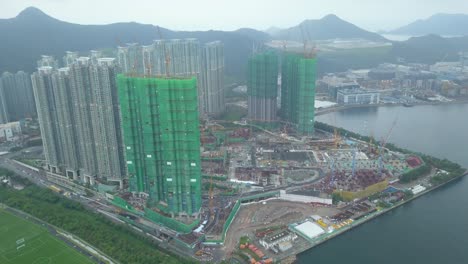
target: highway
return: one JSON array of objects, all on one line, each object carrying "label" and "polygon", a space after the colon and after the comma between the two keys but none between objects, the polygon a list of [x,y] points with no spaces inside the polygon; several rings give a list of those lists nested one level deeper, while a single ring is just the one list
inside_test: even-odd
[{"label": "highway", "polygon": [[[39,172],[26,167],[20,165],[11,160],[11,158],[12,158],[19,155],[21,153],[16,152],[14,153],[10,153],[0,156],[0,167],[1,167],[5,168],[14,172],[18,175],[24,178],[26,178],[35,184],[39,186],[46,187],[48,187],[47,180],[45,176],[46,175],[40,175],[40,173]],[[39,147],[32,147],[28,149],[36,149]]]}]

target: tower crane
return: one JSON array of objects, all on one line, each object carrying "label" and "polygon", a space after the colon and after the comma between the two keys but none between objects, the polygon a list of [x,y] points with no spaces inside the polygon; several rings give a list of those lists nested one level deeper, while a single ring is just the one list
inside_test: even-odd
[{"label": "tower crane", "polygon": [[335,149],[338,149],[340,140],[341,139],[340,136],[338,129],[335,126],[334,131],[334,141],[333,139]]},{"label": "tower crane", "polygon": [[352,168],[352,177],[356,176],[355,175],[356,169],[356,159],[357,151],[358,151],[355,147],[353,150]]},{"label": "tower crane", "polygon": [[303,53],[305,57],[307,53],[307,40],[305,35],[303,26],[301,25],[300,27],[302,39],[303,41]]},{"label": "tower crane", "polygon": [[213,201],[214,200],[213,189],[213,175],[210,176],[210,180],[209,197],[209,206],[210,216],[213,221],[214,218]]},{"label": "tower crane", "polygon": [[[129,63],[129,59],[127,55],[124,59],[125,60],[124,65],[122,65],[124,71],[126,71],[125,73],[130,75],[131,76],[135,76],[136,74],[136,62],[137,64],[136,60],[132,66],[131,64],[131,68],[130,70],[130,65],[127,64]],[[117,36],[115,40],[119,48],[120,47],[124,48],[127,47],[128,49],[128,45],[126,45],[122,44],[122,43],[118,37]],[[128,69],[127,67],[128,66]]]},{"label": "tower crane", "polygon": [[[314,42],[310,50],[310,53],[308,54],[310,58],[314,58],[315,57],[318,50],[317,49],[315,44]],[[307,29],[305,30],[307,34],[308,41],[312,42],[312,38],[310,36],[309,30]]]},{"label": "tower crane", "polygon": [[374,137],[372,130],[369,135],[368,151],[369,154],[373,153],[373,149]]},{"label": "tower crane", "polygon": [[[300,27],[302,39],[303,39],[303,52],[305,57],[308,58],[314,58],[316,55],[317,50],[314,43],[310,50],[308,50],[307,46],[307,42],[310,41],[311,41],[310,35],[308,31],[309,30],[305,30],[302,25]],[[306,38],[307,36],[307,40]]]},{"label": "tower crane", "polygon": [[331,160],[330,167],[330,179],[328,185],[330,187],[332,187],[332,184],[334,184],[335,178],[335,159],[332,157],[330,157],[330,162]]},{"label": "tower crane", "polygon": [[391,134],[397,122],[397,118],[396,118],[393,123],[385,137],[383,138],[379,147],[379,174],[382,175],[383,169],[383,157],[385,145],[386,145]]},{"label": "tower crane", "polygon": [[[165,63],[165,71],[166,77],[169,77],[170,75],[169,66],[170,68],[170,57],[168,51],[167,51],[165,43],[163,43],[164,47]],[[158,35],[161,40],[164,40],[159,26],[157,26]]]}]

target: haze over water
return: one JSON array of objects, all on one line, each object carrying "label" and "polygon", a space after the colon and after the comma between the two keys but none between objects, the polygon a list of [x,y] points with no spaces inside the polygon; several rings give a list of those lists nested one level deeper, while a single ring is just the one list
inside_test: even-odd
[{"label": "haze over water", "polygon": [[[336,263],[359,264],[367,263],[392,264],[397,263],[401,264],[410,263],[438,264],[443,263],[451,264],[468,263],[468,179],[464,178],[430,193],[394,210],[324,244],[299,255],[297,263]],[[458,162],[464,167],[468,167],[468,105],[441,105],[439,106],[389,107],[353,109],[317,117],[317,120],[348,129],[363,134],[373,131],[374,136],[379,139],[386,135],[396,119],[396,124],[388,141],[402,147]]]}]

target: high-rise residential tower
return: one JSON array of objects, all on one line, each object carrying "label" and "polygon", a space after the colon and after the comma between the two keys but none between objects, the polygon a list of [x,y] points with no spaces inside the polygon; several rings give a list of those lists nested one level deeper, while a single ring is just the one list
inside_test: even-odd
[{"label": "high-rise residential tower", "polygon": [[254,121],[265,122],[276,121],[278,85],[278,58],[276,54],[272,52],[267,52],[262,54],[257,54],[250,58],[248,62],[247,90],[248,98],[248,118]]},{"label": "high-rise residential tower", "polygon": [[95,50],[91,50],[90,53],[90,59],[92,64],[96,64],[98,63],[98,59],[103,57],[102,52],[100,51]]},{"label": "high-rise residential tower", "polygon": [[99,178],[103,178],[109,181],[114,181],[121,182],[125,175],[125,167],[123,157],[122,137],[121,133],[119,104],[117,90],[116,77],[118,72],[118,68],[114,58],[98,58],[97,65],[93,65],[89,67],[91,83],[92,103],[90,106],[92,127],[93,127],[94,139],[97,161],[97,174]]},{"label": "high-rise residential tower", "polygon": [[309,136],[313,134],[314,130],[315,100],[316,61],[316,58],[309,58],[296,54],[286,54],[283,59],[282,66],[281,91],[281,112],[282,118],[289,122],[296,124],[298,133],[302,135]]},{"label": "high-rise residential tower", "polygon": [[8,123],[9,121],[7,105],[6,100],[3,83],[0,80],[0,124]]},{"label": "high-rise residential tower", "polygon": [[34,97],[30,75],[27,73],[22,71],[18,71],[15,75],[15,79],[16,83],[17,93],[20,98],[20,109],[21,107],[19,118],[31,117],[36,116],[36,110]]},{"label": "high-rise residential tower", "polygon": [[[220,114],[224,109],[224,93],[223,89],[224,67],[224,55],[223,44],[218,41],[206,44],[202,46],[198,39],[183,39],[155,40],[152,44],[144,46],[139,46],[136,44],[129,44],[123,47],[118,47],[118,62],[124,73],[149,77],[163,76],[189,78],[190,77],[196,77],[198,82],[198,102],[200,114]],[[138,56],[132,56],[131,49],[139,51]],[[136,64],[132,58],[137,59]]]},{"label": "high-rise residential tower", "polygon": [[202,63],[201,78],[201,84],[199,88],[199,97],[201,97],[202,106],[204,107],[203,112],[208,114],[215,115],[223,113],[225,108],[224,76],[224,47],[223,43],[219,41],[216,41],[205,44],[202,48],[202,52],[201,59]]},{"label": "high-rise residential tower", "polygon": [[3,73],[0,77],[0,83],[2,83],[4,100],[5,100],[8,116],[9,121],[17,121],[24,118],[29,117],[35,116],[35,108],[30,76],[24,72],[20,71],[15,74],[7,72]]},{"label": "high-rise residential tower", "polygon": [[128,43],[124,46],[119,46],[117,50],[117,60],[123,72],[129,73],[142,74],[144,67],[142,59],[142,50],[141,46],[137,43]]},{"label": "high-rise residential tower", "polygon": [[66,68],[67,67],[74,63],[79,56],[78,52],[66,51],[66,55],[63,58],[63,64]]},{"label": "high-rise residential tower", "polygon": [[197,99],[197,82],[195,78],[140,78],[118,75],[119,98],[121,107],[122,125],[130,190],[137,195],[148,199],[148,205],[159,208],[160,211],[173,216],[180,216],[185,215],[196,216],[199,212],[201,205],[201,187],[200,138]]},{"label": "high-rise residential tower", "polygon": [[4,72],[1,76],[0,80],[3,85],[3,91],[5,98],[6,106],[8,114],[8,121],[17,121],[20,119],[19,116],[23,110],[19,107],[20,105],[20,98],[17,92],[16,82],[14,74],[8,72]]},{"label": "high-rise residential tower", "polygon": [[70,95],[71,93],[71,89],[69,81],[69,68],[61,68],[51,74],[52,87],[52,91],[54,98],[54,102],[56,113],[56,129],[58,138],[57,142],[59,146],[58,147],[62,156],[61,159],[61,164],[58,165],[61,167],[61,172],[65,174],[69,178],[75,180],[79,180],[79,154],[77,146],[77,140],[73,112],[73,99]]},{"label": "high-rise residential tower", "polygon": [[42,55],[40,60],[37,61],[37,67],[44,67],[46,66],[51,67],[56,69],[59,68],[58,61],[52,56],[46,55]]},{"label": "high-rise residential tower", "polygon": [[49,66],[38,67],[38,71],[32,74],[32,80],[34,95],[36,102],[36,106],[40,125],[41,135],[43,141],[44,153],[46,161],[45,168],[52,173],[61,173],[62,171],[60,168],[63,163],[63,156],[61,142],[61,137],[59,130],[57,111],[55,100],[56,100],[52,82],[52,76],[54,72],[53,68]]},{"label": "high-rise residential tower", "polygon": [[74,64],[70,65],[70,83],[71,91],[70,95],[73,99],[73,109],[76,131],[78,147],[80,155],[80,175],[84,181],[93,184],[97,176],[97,158],[95,149],[94,128],[91,117],[91,106],[93,102],[93,95],[91,87],[91,79],[89,69],[91,65],[89,57],[80,57]]},{"label": "high-rise residential tower", "polygon": [[86,183],[94,184],[96,180],[102,182],[119,182],[122,188],[125,175],[123,151],[116,81],[116,75],[119,70],[113,58],[98,58],[96,64],[91,63],[90,57],[79,57],[67,67],[56,70],[51,67],[42,67],[32,75],[33,84],[42,136],[45,148],[47,169],[50,173],[65,176],[69,179],[79,179]]}]

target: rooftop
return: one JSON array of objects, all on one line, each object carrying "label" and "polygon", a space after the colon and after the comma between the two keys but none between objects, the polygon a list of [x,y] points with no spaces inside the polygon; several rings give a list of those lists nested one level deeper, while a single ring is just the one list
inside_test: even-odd
[{"label": "rooftop", "polygon": [[340,93],[344,95],[361,94],[369,94],[378,93],[378,91],[372,90],[366,90],[359,88],[355,88],[351,89],[344,89],[337,92]]},{"label": "rooftop", "polygon": [[266,242],[271,243],[276,241],[284,237],[289,235],[291,233],[287,230],[283,230],[276,232],[272,234],[267,235],[264,239]]},{"label": "rooftop", "polygon": [[318,225],[312,222],[308,221],[294,227],[295,231],[296,230],[302,235],[309,239],[311,239],[325,233],[325,231]]}]

